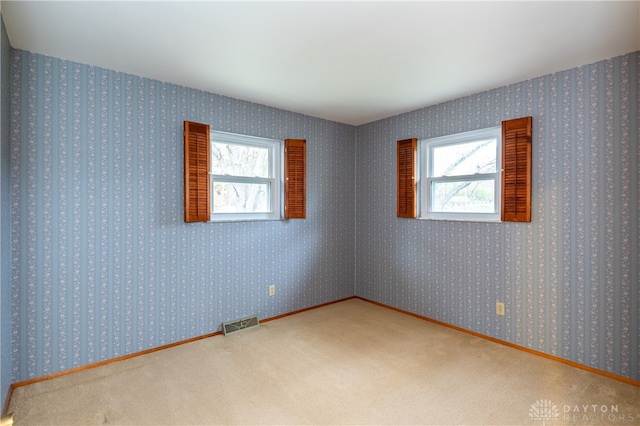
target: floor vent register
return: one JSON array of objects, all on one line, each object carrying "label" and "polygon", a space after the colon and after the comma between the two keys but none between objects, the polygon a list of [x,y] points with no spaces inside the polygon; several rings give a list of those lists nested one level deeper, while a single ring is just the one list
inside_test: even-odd
[{"label": "floor vent register", "polygon": [[224,335],[226,335],[259,326],[259,322],[257,316],[249,317],[224,323],[222,326]]}]

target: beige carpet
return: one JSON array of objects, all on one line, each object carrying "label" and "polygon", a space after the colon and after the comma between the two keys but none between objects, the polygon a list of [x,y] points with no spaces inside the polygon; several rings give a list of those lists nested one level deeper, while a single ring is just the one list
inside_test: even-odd
[{"label": "beige carpet", "polygon": [[640,388],[613,380],[434,324],[357,299],[345,301],[262,324],[258,327],[227,336],[218,336],[16,389],[9,405],[17,424],[435,424],[504,424],[517,425],[640,424]]}]

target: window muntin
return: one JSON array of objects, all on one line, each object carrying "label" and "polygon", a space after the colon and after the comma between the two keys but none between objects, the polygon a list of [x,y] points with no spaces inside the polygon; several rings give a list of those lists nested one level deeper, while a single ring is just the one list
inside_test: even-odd
[{"label": "window muntin", "polygon": [[420,218],[427,219],[481,221],[500,221],[500,174],[501,127],[496,127],[420,141],[420,151],[422,178],[419,183],[421,191]]},{"label": "window muntin", "polygon": [[280,195],[281,179],[281,141],[220,132],[211,132],[211,184],[212,190],[211,203],[212,207],[211,221],[264,220],[276,220],[281,218],[281,199]]}]

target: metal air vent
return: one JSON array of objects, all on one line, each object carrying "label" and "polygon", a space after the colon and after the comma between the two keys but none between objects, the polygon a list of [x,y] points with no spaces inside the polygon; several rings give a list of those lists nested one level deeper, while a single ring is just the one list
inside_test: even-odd
[{"label": "metal air vent", "polygon": [[245,318],[224,323],[222,326],[224,335],[228,335],[228,334],[244,330],[250,328],[258,326],[259,322],[257,316],[253,316]]}]

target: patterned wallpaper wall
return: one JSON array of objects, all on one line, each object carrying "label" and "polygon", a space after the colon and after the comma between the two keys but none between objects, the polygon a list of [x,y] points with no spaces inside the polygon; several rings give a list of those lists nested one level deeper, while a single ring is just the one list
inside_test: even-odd
[{"label": "patterned wallpaper wall", "polygon": [[[11,98],[12,306],[13,382],[28,379],[219,330],[222,322],[254,314],[264,318],[354,295],[354,185],[355,131],[353,127],[134,76],[13,49]],[[271,222],[187,224],[183,223],[183,166],[182,125],[184,119],[212,124],[212,129],[278,139],[299,138],[307,139],[308,177],[307,219]],[[276,284],[276,297],[268,297],[268,284]]]},{"label": "patterned wallpaper wall", "polygon": [[0,345],[0,402],[3,406],[11,383],[11,297],[11,227],[10,214],[11,210],[10,189],[10,58],[10,46],[3,20],[0,15]]},{"label": "patterned wallpaper wall", "polygon": [[[640,381],[639,272],[640,182],[638,141],[640,56],[638,52],[471,96],[355,128],[174,85],[12,49],[11,108],[11,307],[12,381],[20,381],[215,331],[224,321],[252,314],[268,317],[355,294]],[[434,222],[395,218],[395,140],[413,137],[424,138],[497,125],[502,119],[533,115],[534,139],[533,221],[529,224]],[[209,122],[213,129],[273,138],[307,138],[308,162],[308,219],[250,223],[186,224],[182,222],[182,120]],[[506,302],[506,316],[495,317],[495,300]],[[267,297],[267,285],[276,284],[277,297]]]},{"label": "patterned wallpaper wall", "polygon": [[[640,325],[637,318],[640,307],[640,265],[639,240],[640,181],[638,143],[640,52],[631,54],[515,84],[357,127],[356,137],[357,216],[356,227],[356,293],[361,296],[612,373],[640,380]],[[504,119],[533,115],[533,175],[532,222],[495,224],[413,220],[395,218],[395,141],[411,137],[426,138],[498,125]],[[495,316],[495,301],[505,301],[506,316]]]}]

